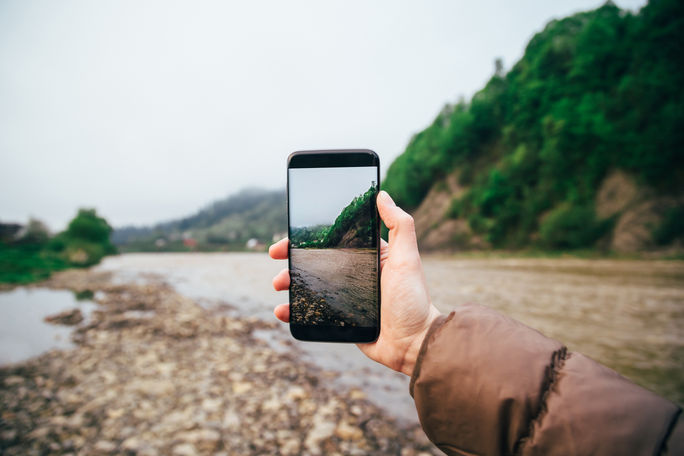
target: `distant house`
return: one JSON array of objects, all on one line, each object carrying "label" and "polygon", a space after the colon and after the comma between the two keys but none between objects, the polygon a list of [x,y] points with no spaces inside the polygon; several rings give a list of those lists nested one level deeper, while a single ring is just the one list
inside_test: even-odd
[{"label": "distant house", "polygon": [[0,223],[0,242],[9,242],[15,240],[18,236],[20,231],[23,227],[22,225],[14,223]]},{"label": "distant house", "polygon": [[246,244],[246,247],[250,249],[253,249],[257,247],[259,243],[257,239],[256,238],[252,238],[248,240]]},{"label": "distant house", "polygon": [[197,247],[197,242],[195,239],[187,237],[189,238],[183,238],[183,245],[189,248],[194,249]]}]

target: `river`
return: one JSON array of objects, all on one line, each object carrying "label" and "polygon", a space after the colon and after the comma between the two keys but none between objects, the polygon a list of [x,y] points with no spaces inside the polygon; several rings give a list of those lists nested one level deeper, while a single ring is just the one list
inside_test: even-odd
[{"label": "river", "polygon": [[377,309],[378,305],[377,296],[378,285],[377,272],[377,250],[345,248],[317,249],[294,249],[290,250],[292,270],[290,291],[292,296],[291,321],[300,324],[316,324],[337,326],[344,325],[372,327],[376,325],[378,317]]},{"label": "river", "polygon": [[[443,312],[448,312],[463,302],[475,302],[495,308],[567,344],[571,350],[579,351],[611,367],[640,384],[684,405],[684,261],[583,260],[577,259],[476,259],[427,256],[422,259],[433,303]],[[273,291],[270,280],[288,262],[271,260],[263,253],[194,253],[190,254],[128,254],[108,258],[97,268],[114,272],[121,282],[162,278],[181,293],[197,300],[205,306],[222,308],[239,315],[272,320],[272,307],[287,300],[287,294]],[[415,411],[408,390],[408,379],[368,360],[352,345],[293,342],[285,325],[274,331],[265,331],[260,335],[279,350],[299,352],[302,358],[336,374],[337,381],[344,385],[359,386],[368,392],[370,398],[401,420],[416,421]]]}]

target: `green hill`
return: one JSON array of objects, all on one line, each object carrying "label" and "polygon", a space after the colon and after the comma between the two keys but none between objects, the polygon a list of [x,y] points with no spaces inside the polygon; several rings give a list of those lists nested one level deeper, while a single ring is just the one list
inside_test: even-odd
[{"label": "green hill", "polygon": [[653,0],[636,14],[621,10],[610,2],[596,10],[553,21],[531,39],[522,58],[505,74],[500,61],[487,85],[469,101],[446,105],[431,125],[414,136],[403,153],[390,166],[383,186],[398,203],[414,212],[422,248],[518,248],[535,247],[557,249],[601,247],[607,249],[636,250],[681,242],[684,232],[684,80],[681,63],[684,52],[684,2],[677,0]]},{"label": "green hill", "polygon": [[285,191],[281,190],[246,189],[209,205],[190,216],[149,227],[125,227],[115,229],[111,240],[124,251],[178,251],[194,249],[205,250],[245,250],[248,240],[256,240],[256,246],[263,246],[272,242],[274,236],[283,235],[287,232],[287,217],[285,207]]}]

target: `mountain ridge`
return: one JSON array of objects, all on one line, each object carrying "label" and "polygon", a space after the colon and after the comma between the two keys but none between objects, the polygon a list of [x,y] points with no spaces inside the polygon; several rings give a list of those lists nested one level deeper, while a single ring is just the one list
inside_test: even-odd
[{"label": "mountain ridge", "polygon": [[129,226],[114,229],[112,241],[124,251],[158,251],[195,249],[206,250],[245,250],[248,242],[254,247],[267,244],[273,241],[274,236],[283,235],[287,230],[287,217],[285,207],[285,190],[272,190],[250,187],[211,203],[191,215],[145,227],[135,227]]}]

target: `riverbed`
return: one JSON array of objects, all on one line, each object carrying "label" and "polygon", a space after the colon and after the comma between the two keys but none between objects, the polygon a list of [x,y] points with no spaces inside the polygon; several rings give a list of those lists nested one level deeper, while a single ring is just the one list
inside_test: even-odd
[{"label": "riverbed", "polygon": [[344,248],[318,249],[294,249],[290,250],[292,271],[290,288],[291,304],[291,321],[298,324],[313,325],[348,326],[360,326],[371,327],[377,325],[378,315],[378,290],[377,267],[378,261],[377,250]]},{"label": "riverbed", "polygon": [[[567,344],[571,350],[579,351],[609,366],[638,383],[684,405],[684,261],[551,259],[464,258],[425,256],[423,263],[432,300],[441,311],[448,312],[463,302],[475,302],[493,307]],[[260,253],[194,253],[190,254],[131,254],[108,258],[96,269],[114,272],[121,282],[133,280],[143,282],[148,278],[161,278],[181,293],[210,306],[224,306],[231,312],[272,322],[274,305],[287,301],[287,293],[276,293],[271,286],[271,278],[287,265],[287,261],[275,261]],[[361,387],[398,418],[412,421],[416,418],[406,378],[368,360],[354,346],[339,344],[304,343],[295,341],[294,348],[303,358],[323,367],[339,372],[338,382]],[[285,325],[262,335],[277,349],[292,351],[285,343],[291,339]]]},{"label": "riverbed", "polygon": [[[287,326],[275,321],[271,309],[287,299],[287,294],[272,291],[271,278],[288,264],[257,253],[222,254],[133,254],[110,257],[94,269],[62,271],[40,285],[17,289],[5,297],[41,297],[35,307],[62,311],[59,297],[68,298],[68,306],[83,307],[69,290],[92,297],[95,308],[86,320],[72,329],[69,343],[29,359],[0,367],[0,407],[3,411],[0,433],[0,453],[11,454],[70,452],[173,454],[274,454],[276,447],[284,454],[340,452],[344,454],[438,454],[419,428],[406,377],[368,360],[353,344],[302,343],[291,338]],[[553,259],[481,259],[427,256],[422,259],[432,300],[445,313],[468,301],[489,305],[610,366],[640,384],[680,404],[684,403],[684,262]],[[20,329],[24,317],[40,320],[29,300],[6,312]],[[41,301],[52,301],[54,309]]]}]

